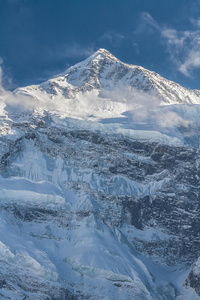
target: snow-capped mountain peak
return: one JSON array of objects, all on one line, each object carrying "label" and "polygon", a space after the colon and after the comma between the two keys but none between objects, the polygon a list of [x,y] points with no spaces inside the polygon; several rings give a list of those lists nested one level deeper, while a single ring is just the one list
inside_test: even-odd
[{"label": "snow-capped mountain peak", "polygon": [[[45,82],[40,85],[31,87],[27,87],[17,90],[17,93],[26,93],[34,97],[38,97],[38,92],[42,90],[47,92],[50,98],[54,98],[58,95],[66,99],[77,99],[77,97],[88,92],[93,92],[102,98],[103,97],[109,100],[121,102],[134,103],[137,99],[138,93],[154,97],[159,101],[159,105],[180,104],[188,103],[193,104],[200,104],[200,91],[188,90],[175,83],[164,78],[155,72],[147,70],[143,67],[127,64],[120,61],[105,49],[99,49],[99,50],[82,62],[76,64],[58,76]],[[124,107],[125,111],[130,109],[128,107]]]},{"label": "snow-capped mountain peak", "polygon": [[200,142],[200,118],[199,91],[190,91],[156,74],[141,67],[123,63],[104,49],[100,49],[91,56],[59,75],[41,84],[17,89],[14,93],[4,91],[0,98],[0,293],[0,299],[37,300],[45,299],[70,300],[90,299],[127,300],[137,299],[146,300],[167,300],[200,299],[199,242],[200,238],[199,227],[200,211],[199,207],[200,165],[199,148]]},{"label": "snow-capped mountain peak", "polygon": [[119,62],[119,59],[118,59],[112,54],[107,50],[103,48],[101,48],[98,50],[88,58],[88,60],[101,59],[106,59],[104,58],[108,59],[118,62]]},{"label": "snow-capped mountain peak", "polygon": [[199,115],[200,91],[194,90],[188,90],[173,82],[163,78],[157,73],[147,70],[142,67],[126,64],[114,57],[111,53],[104,49],[100,49],[85,60],[71,67],[63,73],[39,85],[35,85],[19,88],[13,92],[12,96],[10,92],[1,99],[2,114],[10,118],[24,119],[24,111],[29,111],[25,115],[32,116],[31,110],[35,115],[42,116],[49,113],[55,120],[55,116],[60,123],[62,119],[75,120],[81,120],[85,122],[82,126],[97,128],[101,128],[106,131],[114,130],[133,137],[144,139],[163,140],[168,143],[188,143],[197,146],[199,145],[199,138],[197,138],[200,124]]}]

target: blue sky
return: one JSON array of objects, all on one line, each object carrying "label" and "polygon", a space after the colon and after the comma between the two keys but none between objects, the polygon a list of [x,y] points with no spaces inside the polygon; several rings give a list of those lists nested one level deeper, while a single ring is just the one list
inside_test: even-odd
[{"label": "blue sky", "polygon": [[136,64],[157,72],[168,79],[175,81],[186,87],[200,89],[200,0],[89,0],[0,0],[0,62],[3,73],[3,84],[8,88],[41,82],[63,71],[72,65],[84,59],[100,48],[105,48],[121,60],[128,63]]}]

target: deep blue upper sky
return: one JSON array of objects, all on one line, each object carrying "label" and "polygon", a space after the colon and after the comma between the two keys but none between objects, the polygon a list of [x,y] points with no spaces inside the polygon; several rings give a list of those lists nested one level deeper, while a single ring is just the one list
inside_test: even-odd
[{"label": "deep blue upper sky", "polygon": [[39,83],[63,71],[75,63],[81,61],[100,48],[105,48],[121,60],[128,63],[136,64],[157,72],[168,79],[175,81],[186,87],[200,89],[200,0],[77,0],[0,0],[0,60],[3,71],[3,81],[7,88]]}]

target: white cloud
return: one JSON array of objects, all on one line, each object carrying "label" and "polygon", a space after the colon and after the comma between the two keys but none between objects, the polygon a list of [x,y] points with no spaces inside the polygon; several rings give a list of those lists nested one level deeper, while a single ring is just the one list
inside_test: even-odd
[{"label": "white cloud", "polygon": [[141,15],[142,18],[144,22],[148,24],[157,29],[158,29],[158,24],[149,13],[145,12],[144,11]]},{"label": "white cloud", "polygon": [[124,39],[124,36],[122,34],[118,33],[113,33],[109,31],[107,32],[105,32],[99,39],[99,41],[105,41],[109,42],[112,46],[116,47],[120,46]]},{"label": "white cloud", "polygon": [[[142,13],[142,21],[149,27],[155,31],[160,34],[162,43],[165,45],[170,59],[176,67],[176,69],[187,77],[191,77],[193,73],[196,69],[200,68],[200,25],[200,19],[190,19],[195,28],[194,30],[184,30],[186,31],[177,30],[168,27],[155,21],[151,15],[147,13]],[[144,30],[144,23],[143,28]]]},{"label": "white cloud", "polygon": [[195,27],[200,28],[200,19],[198,19],[190,18],[190,21]]},{"label": "white cloud", "polygon": [[166,38],[168,43],[169,44],[173,45],[177,45],[182,46],[184,41],[184,37],[182,37],[178,36],[178,34],[177,30],[174,29],[164,28],[160,30],[162,37]]},{"label": "white cloud", "polygon": [[196,69],[200,68],[200,55],[199,51],[200,47],[200,30],[192,31],[178,31],[166,29],[162,29],[161,32],[162,37],[166,39],[167,41],[167,46],[168,52],[170,55],[170,59],[174,62],[175,62],[179,71],[183,74],[188,77],[191,77],[193,73]]},{"label": "white cloud", "polygon": [[[200,66],[200,54],[198,50],[199,49],[191,49],[193,50],[189,51],[188,55],[185,61],[180,65],[179,70],[182,73],[186,76],[190,78],[193,71],[193,70],[198,69]],[[200,47],[200,44],[199,45]]]}]

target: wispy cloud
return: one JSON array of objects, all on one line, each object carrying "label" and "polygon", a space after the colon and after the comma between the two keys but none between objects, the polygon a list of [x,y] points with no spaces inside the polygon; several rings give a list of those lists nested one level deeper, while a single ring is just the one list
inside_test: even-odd
[{"label": "wispy cloud", "polygon": [[161,38],[161,42],[165,45],[170,59],[176,67],[176,69],[187,77],[192,77],[193,72],[200,67],[200,19],[195,19],[193,18],[189,20],[194,25],[194,30],[178,30],[169,27],[163,24],[158,23],[149,13],[143,12],[141,15],[142,23],[138,27],[139,30],[148,30],[148,32],[155,32],[159,33]]},{"label": "wispy cloud", "polygon": [[[200,66],[200,55],[199,50],[195,45],[194,49],[191,49],[188,54],[186,59],[179,67],[179,71],[185,75],[186,76],[190,78],[194,70],[199,68]],[[198,43],[198,48],[200,47],[200,43]]]},{"label": "wispy cloud", "polygon": [[2,94],[4,90],[3,91],[2,80],[2,69],[0,66],[0,96]]},{"label": "wispy cloud", "polygon": [[93,54],[95,50],[93,45],[84,46],[78,43],[74,42],[66,44],[61,44],[51,47],[47,50],[46,55],[44,59],[48,61],[51,61],[56,59],[57,61],[61,60],[70,59],[81,59],[86,58],[92,54]]},{"label": "wispy cloud", "polygon": [[3,60],[1,56],[0,59],[0,94],[4,93],[5,89],[9,89],[10,90],[14,89],[15,85],[14,87],[13,79],[10,73],[8,68],[6,68]]},{"label": "wispy cloud", "polygon": [[156,28],[157,29],[159,28],[158,24],[150,14],[146,12],[142,12],[141,14],[142,20],[145,22],[142,24],[147,24],[151,26],[152,27]]},{"label": "wispy cloud", "polygon": [[82,46],[76,43],[74,43],[70,45],[65,46],[60,53],[60,55],[64,55],[62,56],[68,58],[75,57],[86,57],[90,55],[94,52],[94,47],[92,46],[87,46],[89,47]]},{"label": "wispy cloud", "polygon": [[[194,70],[200,68],[200,51],[199,53],[200,45],[200,30],[198,29],[194,31],[179,31],[172,29],[167,28],[163,28],[160,30],[162,37],[167,41],[167,49],[171,60],[176,64],[179,71],[183,74],[188,77],[192,76]],[[200,22],[196,20],[197,24]]]},{"label": "wispy cloud", "polygon": [[198,19],[190,18],[190,21],[195,27],[200,28],[200,19]]},{"label": "wispy cloud", "polygon": [[3,69],[2,68],[3,60],[0,56],[0,95],[4,94],[3,81],[2,83],[3,79],[2,81],[3,77]]},{"label": "wispy cloud", "polygon": [[115,33],[108,31],[104,33],[99,39],[99,41],[103,41],[107,42],[112,45],[112,46],[117,47],[121,45],[125,37],[123,37],[125,36],[119,33]]}]

